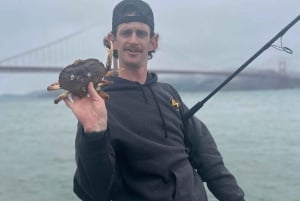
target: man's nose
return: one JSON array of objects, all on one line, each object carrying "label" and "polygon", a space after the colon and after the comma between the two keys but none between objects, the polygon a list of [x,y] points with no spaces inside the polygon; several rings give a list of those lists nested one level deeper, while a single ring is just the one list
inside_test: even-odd
[{"label": "man's nose", "polygon": [[133,43],[137,43],[137,38],[138,40],[137,35],[135,32],[133,32],[130,37],[130,42]]}]

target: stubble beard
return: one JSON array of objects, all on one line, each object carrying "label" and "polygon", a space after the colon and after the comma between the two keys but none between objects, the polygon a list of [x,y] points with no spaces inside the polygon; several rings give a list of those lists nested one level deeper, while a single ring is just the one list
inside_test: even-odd
[{"label": "stubble beard", "polygon": [[[126,67],[133,70],[137,70],[145,66],[146,66],[147,62],[145,62],[143,58],[140,58],[145,56],[147,60],[149,58],[145,55],[138,55],[137,58],[130,58],[130,55],[127,55],[128,59],[124,58],[123,63],[124,67]],[[141,50],[140,54],[144,54]],[[130,60],[133,59],[133,61]]]}]

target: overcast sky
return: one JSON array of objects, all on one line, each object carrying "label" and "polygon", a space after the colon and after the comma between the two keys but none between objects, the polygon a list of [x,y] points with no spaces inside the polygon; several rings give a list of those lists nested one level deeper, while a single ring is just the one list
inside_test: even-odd
[{"label": "overcast sky", "polygon": [[[224,69],[235,70],[300,13],[300,0],[213,0],[209,1],[191,0],[180,1],[168,0],[149,0],[155,15],[155,31],[160,34],[159,48],[150,64],[150,68],[211,69]],[[94,40],[100,44],[99,39],[111,30],[111,16],[114,5],[120,1],[114,0],[21,0],[0,0],[0,60],[19,53],[48,43],[69,34],[93,23],[99,24],[99,33]],[[300,71],[300,22],[287,32],[283,39],[283,45],[292,49],[295,54],[289,55],[273,49],[269,49],[253,62],[253,68],[271,68],[275,70],[279,59],[287,60],[288,70]],[[26,93],[33,90],[44,89],[49,84],[57,79],[58,75],[54,74],[0,74],[0,94],[7,93]]]}]

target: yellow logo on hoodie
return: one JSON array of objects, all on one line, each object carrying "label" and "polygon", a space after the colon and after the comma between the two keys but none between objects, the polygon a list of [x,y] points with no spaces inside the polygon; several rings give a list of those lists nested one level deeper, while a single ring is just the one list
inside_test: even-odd
[{"label": "yellow logo on hoodie", "polygon": [[179,110],[180,104],[180,103],[171,97],[170,99],[170,103],[171,105],[174,109]]}]

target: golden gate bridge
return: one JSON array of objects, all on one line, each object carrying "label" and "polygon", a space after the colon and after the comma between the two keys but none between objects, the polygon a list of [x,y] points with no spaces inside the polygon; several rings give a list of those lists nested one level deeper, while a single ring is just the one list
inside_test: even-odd
[{"label": "golden gate bridge", "polygon": [[[90,26],[53,41],[36,48],[27,50],[15,55],[1,59],[0,60],[0,74],[7,73],[11,74],[14,73],[59,73],[65,65],[71,63],[68,61],[73,61],[78,58],[97,57],[101,51],[105,54],[107,53],[101,49],[100,42],[95,42],[95,37],[91,37],[92,34],[99,33],[95,26]],[[233,72],[226,70],[212,70],[186,69],[182,70],[174,69],[150,69],[151,71],[162,74],[194,74],[207,75],[228,76]],[[239,76],[246,76],[265,77],[285,80],[287,75],[286,72],[286,61],[279,61],[276,71],[276,74],[264,74],[254,71],[240,73]],[[104,54],[103,58],[107,57]]]}]

